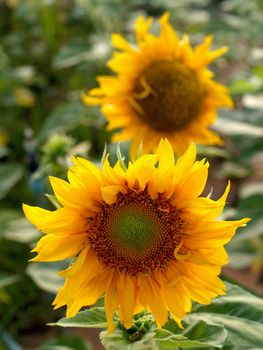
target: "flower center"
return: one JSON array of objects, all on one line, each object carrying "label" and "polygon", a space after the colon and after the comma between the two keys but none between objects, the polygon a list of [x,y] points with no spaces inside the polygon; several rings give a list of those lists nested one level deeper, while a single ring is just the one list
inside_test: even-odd
[{"label": "flower center", "polygon": [[135,86],[135,97],[134,106],[138,115],[139,119],[148,124],[157,131],[162,132],[171,132],[182,129],[198,116],[200,105],[201,95],[200,86],[196,74],[191,70],[181,63],[169,61],[154,62],[147,67],[142,76]]},{"label": "flower center", "polygon": [[121,272],[126,272],[132,275],[143,273],[147,274],[157,268],[164,268],[171,259],[174,259],[174,251],[181,240],[183,225],[183,221],[180,217],[179,212],[165,199],[160,197],[155,200],[151,199],[146,191],[138,193],[130,190],[127,194],[118,194],[117,200],[113,205],[102,204],[100,213],[95,217],[91,223],[90,234],[89,238],[91,245],[96,252],[99,260],[106,265],[117,269]]}]

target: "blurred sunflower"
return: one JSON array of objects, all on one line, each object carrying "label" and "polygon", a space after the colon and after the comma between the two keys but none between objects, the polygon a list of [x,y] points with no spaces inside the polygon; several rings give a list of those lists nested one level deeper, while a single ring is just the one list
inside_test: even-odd
[{"label": "blurred sunflower", "polygon": [[173,150],[168,140],[160,140],[156,154],[147,154],[128,164],[127,170],[120,160],[112,168],[106,157],[101,170],[87,160],[80,158],[73,159],[74,166],[69,169],[68,176],[69,182],[53,177],[49,178],[55,194],[62,207],[54,211],[24,205],[25,215],[37,228],[47,234],[38,243],[34,251],[39,254],[32,261],[52,261],[76,257],[71,266],[60,273],[65,279],[65,284],[59,291],[54,303],[55,308],[67,305],[67,317],[73,317],[82,307],[94,304],[100,296],[105,296],[105,308],[110,331],[114,328],[113,315],[115,311],[119,310],[119,318],[126,328],[132,327],[132,316],[145,308],[154,315],[159,328],[168,320],[168,310],[179,324],[186,313],[191,310],[191,300],[208,305],[213,298],[224,293],[225,288],[223,282],[217,277],[221,270],[221,266],[227,262],[227,254],[223,246],[230,240],[238,227],[243,226],[250,220],[246,218],[238,221],[218,221],[214,220],[222,213],[229,190],[229,184],[222,197],[217,201],[204,197],[199,197],[205,186],[208,173],[208,164],[204,160],[195,162],[196,154],[195,146],[191,145],[187,151],[175,164]]},{"label": "blurred sunflower", "polygon": [[102,111],[108,121],[108,129],[121,129],[121,131],[113,136],[114,141],[132,140],[131,155],[134,158],[143,139],[143,153],[155,150],[162,136],[168,138],[177,153],[182,154],[192,141],[204,144],[221,144],[221,139],[207,128],[215,122],[217,108],[222,107],[232,107],[232,101],[227,92],[226,88],[212,79],[213,73],[207,69],[207,65],[227,51],[226,47],[214,51],[210,51],[212,36],[206,37],[203,43],[192,49],[187,34],[180,40],[168,21],[169,14],[165,13],[160,19],[160,35],[156,36],[148,32],[154,19],[150,18],[139,17],[135,26],[138,47],[131,46],[120,34],[113,34],[112,38],[113,46],[120,51],[114,52],[113,57],[108,63],[108,67],[118,75],[114,76],[102,76],[97,78],[100,86],[83,95],[84,102],[89,105],[102,104]]}]

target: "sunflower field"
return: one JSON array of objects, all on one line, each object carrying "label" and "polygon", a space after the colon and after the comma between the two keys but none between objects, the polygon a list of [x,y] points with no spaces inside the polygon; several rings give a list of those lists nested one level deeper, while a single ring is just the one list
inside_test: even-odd
[{"label": "sunflower field", "polygon": [[0,350],[129,350],[186,349],[263,350],[263,31],[263,1],[257,0],[0,0]]}]

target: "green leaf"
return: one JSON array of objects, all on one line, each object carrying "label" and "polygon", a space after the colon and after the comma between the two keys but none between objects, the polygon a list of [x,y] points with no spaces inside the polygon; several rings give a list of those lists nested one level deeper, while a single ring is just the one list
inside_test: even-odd
[{"label": "green leaf", "polygon": [[263,136],[263,129],[262,127],[241,121],[238,121],[231,118],[227,119],[220,116],[217,121],[215,125],[215,129],[226,135],[242,135],[249,136],[257,138],[262,138]]},{"label": "green leaf", "polygon": [[198,320],[200,321],[202,320],[209,326],[220,325],[224,326],[227,331],[227,336],[224,346],[234,346],[246,348],[253,346],[257,346],[263,343],[263,325],[255,322],[244,319],[245,320],[229,315],[220,315],[209,313],[199,313],[193,314],[186,317],[189,324]]},{"label": "green leaf", "polygon": [[75,102],[65,103],[59,106],[50,114],[47,117],[43,123],[40,133],[39,138],[44,139],[52,133],[59,132],[64,132],[73,129],[77,125],[85,118],[85,109],[80,100]]},{"label": "green leaf", "polygon": [[89,343],[87,343],[79,337],[69,334],[65,333],[60,335],[54,339],[49,339],[38,349],[41,350],[91,350],[91,347]]},{"label": "green leaf", "polygon": [[96,307],[83,311],[79,312],[75,317],[71,318],[63,318],[58,321],[55,323],[51,323],[48,325],[54,326],[69,327],[90,328],[107,328],[107,324],[105,312],[103,307]]},{"label": "green leaf", "polygon": [[204,305],[196,304],[193,308],[193,312],[207,312],[221,314],[226,314],[242,318],[253,321],[263,322],[263,299],[258,297],[238,286],[228,282],[224,282],[227,288],[227,291],[226,295],[218,297],[213,300],[211,305]]},{"label": "green leaf", "polygon": [[29,243],[39,237],[39,233],[25,217],[18,211],[11,209],[2,209],[0,215],[0,225],[1,229],[0,234],[0,238],[2,238],[17,241],[23,243]]},{"label": "green leaf", "polygon": [[[214,325],[208,326],[205,322],[197,320],[191,323],[182,334],[175,334],[167,329],[158,330],[155,338],[159,341],[160,345],[160,349],[173,349],[184,348],[184,349],[191,348],[189,349],[198,348],[222,348],[222,347],[227,336],[227,332],[222,325]],[[167,328],[172,327],[168,323],[165,327]],[[173,324],[173,321],[170,323]]]},{"label": "green leaf", "polygon": [[143,336],[143,337],[138,340],[134,342],[131,342],[126,336],[124,332],[118,329],[116,329],[113,333],[109,334],[106,330],[100,334],[102,344],[103,344],[106,350],[158,350],[159,348],[154,338],[155,333],[153,332],[149,332]]},{"label": "green leaf", "polygon": [[222,167],[219,172],[220,175],[225,178],[237,178],[235,179],[243,178],[249,175],[250,173],[249,169],[247,167],[243,166],[237,162],[229,161],[225,161],[222,166]]},{"label": "green leaf", "polygon": [[6,164],[1,164],[0,167],[0,199],[3,199],[21,178],[23,175],[23,167],[19,164],[13,163],[10,163]]},{"label": "green leaf", "polygon": [[253,68],[253,74],[257,76],[258,77],[262,78],[263,80],[263,65],[260,65]]},{"label": "green leaf", "polygon": [[76,41],[76,37],[75,39],[67,43],[61,48],[53,60],[53,67],[56,69],[64,69],[70,67],[76,66],[83,62],[88,62],[86,61],[91,60],[93,64],[99,60],[104,58],[108,54],[110,50],[110,46],[103,36],[99,38],[96,34],[95,44],[90,47],[90,42],[80,36]]},{"label": "green leaf", "polygon": [[[174,320],[170,320],[165,326],[165,330],[167,330],[166,337],[161,333],[164,342],[160,343],[161,349],[184,348],[188,347],[191,349],[206,347],[212,349],[216,348],[228,350],[231,349],[255,349],[259,344],[263,344],[263,300],[259,298],[239,287],[226,282],[227,290],[227,294],[214,299],[210,305],[206,305],[194,304],[192,312],[184,318],[183,322],[184,330],[180,329]],[[179,344],[180,339],[176,338],[179,334],[187,339],[181,340],[182,344]]]},{"label": "green leaf", "polygon": [[250,93],[258,91],[260,87],[259,84],[257,84],[251,81],[241,79],[233,82],[232,83],[229,87],[230,93],[235,96],[243,95],[244,94],[250,92]]},{"label": "green leaf", "polygon": [[53,59],[53,67],[56,69],[62,69],[74,66],[79,64],[84,61],[87,61],[90,55],[88,48],[89,42],[85,39],[80,37],[78,38],[66,43],[65,45],[61,47],[59,51]]},{"label": "green leaf", "polygon": [[16,282],[19,278],[18,276],[3,274],[1,271],[0,274],[0,288],[3,288],[7,286]]},{"label": "green leaf", "polygon": [[224,346],[232,346],[238,349],[240,348],[249,349],[256,347],[260,344],[263,344],[263,300],[259,298],[239,287],[226,282],[227,290],[227,294],[213,300],[211,305],[195,305],[191,313],[184,319],[189,328],[193,322],[200,321],[204,321],[209,326],[219,325],[224,327],[227,332],[227,336],[225,341]]},{"label": "green leaf", "polygon": [[255,261],[260,260],[260,253],[256,251],[251,251],[251,249],[246,250],[248,251],[243,251],[238,247],[235,248],[233,245],[233,251],[228,249],[229,255],[229,261],[228,266],[235,269],[244,269],[250,267]]},{"label": "green leaf", "polygon": [[263,218],[258,218],[257,220],[253,220],[239,233],[235,236],[234,237],[231,243],[233,246],[238,242],[254,238],[258,237],[263,235]]},{"label": "green leaf", "polygon": [[42,263],[30,263],[27,268],[26,272],[33,280],[38,287],[46,291],[53,293],[57,293],[58,289],[64,284],[64,279],[58,275],[58,271],[66,268],[67,264],[66,262]]},{"label": "green leaf", "polygon": [[225,150],[221,148],[217,147],[215,147],[204,145],[197,145],[197,153],[200,155],[208,156],[212,157],[216,157],[225,158],[225,159],[230,158],[230,154]]},{"label": "green leaf", "polygon": [[[0,158],[2,158],[6,156],[10,153],[10,150],[5,146],[0,144]],[[1,133],[1,129],[0,131]]]},{"label": "green leaf", "polygon": [[261,197],[262,203],[263,205],[263,183],[259,181],[257,182],[245,183],[241,188],[239,194],[242,199],[248,198],[254,195],[260,195]]}]

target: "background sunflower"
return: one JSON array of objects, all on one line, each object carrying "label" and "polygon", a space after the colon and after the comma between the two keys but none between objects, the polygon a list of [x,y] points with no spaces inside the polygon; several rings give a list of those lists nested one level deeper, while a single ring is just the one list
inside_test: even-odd
[{"label": "background sunflower", "polygon": [[154,18],[139,17],[136,21],[135,27],[137,46],[130,45],[120,34],[112,34],[112,44],[118,51],[114,51],[112,59],[106,64],[117,76],[103,76],[97,78],[100,86],[83,95],[83,99],[86,104],[100,104],[109,123],[108,130],[119,128],[123,129],[119,133],[114,135],[114,141],[132,140],[131,156],[135,158],[141,143],[143,152],[155,150],[161,137],[167,137],[172,144],[175,151],[181,155],[192,141],[204,144],[221,144],[221,139],[207,128],[215,122],[218,107],[232,107],[232,101],[223,85],[217,83],[212,79],[213,73],[208,70],[207,66],[227,51],[226,47],[217,50],[211,51],[212,36],[207,36],[202,43],[192,48],[189,37],[185,35],[180,39],[168,21],[170,13],[166,13],[159,19],[160,29],[160,35],[154,35],[149,31]]}]

